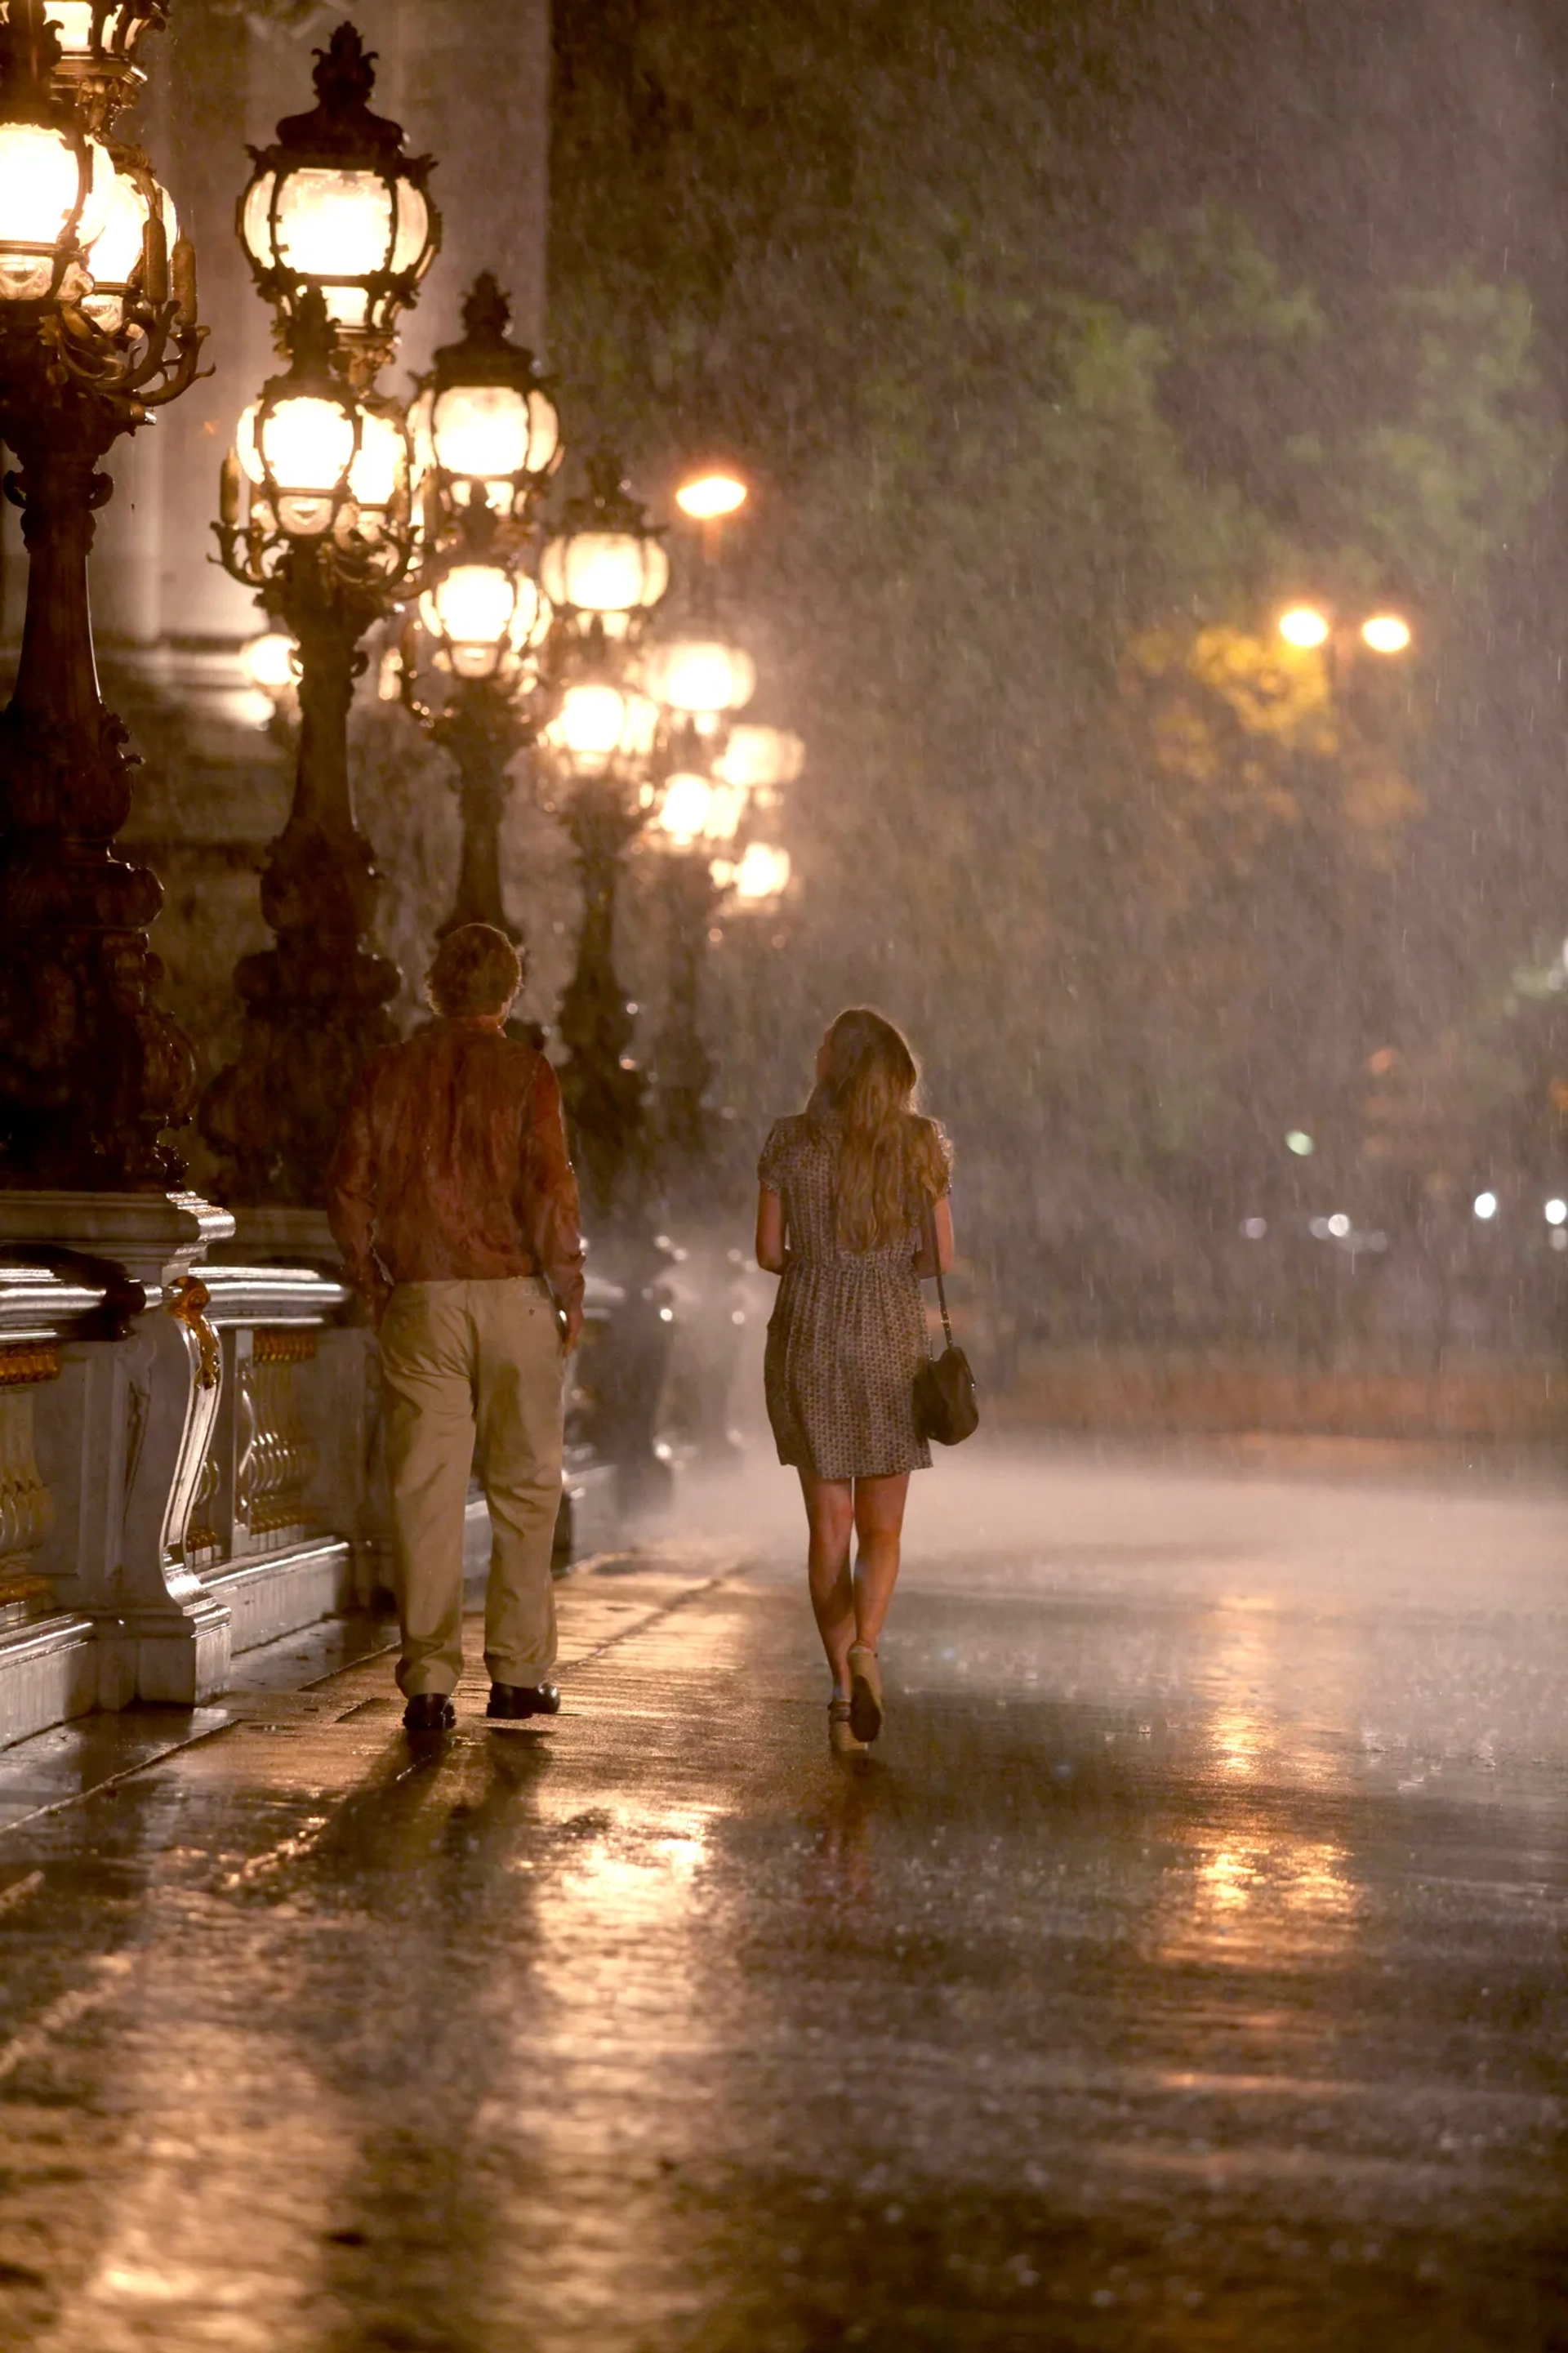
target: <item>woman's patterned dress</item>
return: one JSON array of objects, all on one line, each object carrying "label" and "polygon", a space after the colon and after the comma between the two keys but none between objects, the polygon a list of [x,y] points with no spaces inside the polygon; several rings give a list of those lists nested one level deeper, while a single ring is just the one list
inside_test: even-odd
[{"label": "woman's patterned dress", "polygon": [[847,1250],[837,1241],[833,1181],[837,1140],[830,1115],[811,1113],[779,1120],[769,1134],[758,1166],[759,1183],[782,1196],[786,1223],[787,1261],[768,1329],[764,1364],[765,1401],[781,1462],[833,1481],[892,1475],[931,1464],[930,1446],[916,1433],[912,1382],[926,1348],[924,1311],[914,1261],[921,1241],[917,1221],[892,1245],[862,1251]]}]

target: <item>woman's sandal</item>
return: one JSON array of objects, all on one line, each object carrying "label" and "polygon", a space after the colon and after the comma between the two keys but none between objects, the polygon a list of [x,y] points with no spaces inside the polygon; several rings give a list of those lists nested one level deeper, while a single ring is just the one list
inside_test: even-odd
[{"label": "woman's sandal", "polygon": [[848,1651],[851,1683],[849,1722],[858,1739],[868,1745],[878,1738],[884,1721],[885,1708],[878,1654],[873,1647],[855,1643]]},{"label": "woman's sandal", "polygon": [[828,1703],[828,1733],[830,1748],[835,1755],[858,1756],[866,1754],[866,1744],[857,1736],[852,1727],[850,1704],[848,1700],[835,1698]]}]

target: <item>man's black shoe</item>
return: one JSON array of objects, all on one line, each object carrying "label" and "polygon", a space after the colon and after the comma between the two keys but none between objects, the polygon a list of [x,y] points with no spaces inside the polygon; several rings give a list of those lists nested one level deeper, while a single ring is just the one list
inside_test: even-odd
[{"label": "man's black shoe", "polygon": [[544,1682],[535,1686],[520,1686],[493,1683],[486,1712],[488,1719],[508,1722],[520,1722],[539,1715],[555,1715],[560,1711],[561,1696],[558,1687]]},{"label": "man's black shoe", "polygon": [[455,1708],[448,1696],[436,1693],[417,1694],[408,1700],[403,1716],[404,1727],[410,1732],[429,1732],[443,1731],[454,1727],[457,1720]]}]

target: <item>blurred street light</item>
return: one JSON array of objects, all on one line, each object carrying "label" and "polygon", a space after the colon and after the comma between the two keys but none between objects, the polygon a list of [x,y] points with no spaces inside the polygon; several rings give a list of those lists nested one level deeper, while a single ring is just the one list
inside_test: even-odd
[{"label": "blurred street light", "polygon": [[740,904],[752,909],[772,908],[783,899],[791,882],[792,864],[788,850],[755,840],[746,847],[739,862],[730,870],[725,879]]},{"label": "blurred street light", "polygon": [[241,659],[253,685],[270,696],[291,691],[297,683],[297,649],[291,637],[283,631],[270,630],[251,638],[242,649]]},{"label": "blurred street light", "polygon": [[745,483],[726,469],[706,470],[684,481],[675,491],[676,503],[690,519],[706,523],[716,522],[735,513],[745,502],[749,493]]},{"label": "blurred street light", "polygon": [[1473,1213],[1479,1221],[1488,1222],[1496,1218],[1499,1208],[1499,1199],[1495,1193],[1489,1190],[1484,1190],[1476,1196],[1473,1204]]},{"label": "blurred street light", "polygon": [[756,682],[755,664],[743,650],[713,638],[687,638],[659,644],[646,653],[638,666],[639,681],[658,702],[680,716],[692,719],[700,732],[709,733],[751,700]]},{"label": "blurred street light", "polygon": [[1414,633],[1409,621],[1397,612],[1381,607],[1355,623],[1343,620],[1325,606],[1306,601],[1288,607],[1278,616],[1277,631],[1284,642],[1300,650],[1326,649],[1331,664],[1350,657],[1357,641],[1384,658],[1394,658],[1411,649]]},{"label": "blurred street light", "polygon": [[785,730],[760,724],[742,723],[732,726],[713,765],[713,775],[723,781],[743,787],[753,796],[765,796],[797,780],[804,767],[805,747],[800,737]]},{"label": "blurred street light", "polygon": [[1289,608],[1281,615],[1279,623],[1279,635],[1288,643],[1301,649],[1310,649],[1324,645],[1331,636],[1331,622],[1321,611],[1312,606],[1297,606]]}]

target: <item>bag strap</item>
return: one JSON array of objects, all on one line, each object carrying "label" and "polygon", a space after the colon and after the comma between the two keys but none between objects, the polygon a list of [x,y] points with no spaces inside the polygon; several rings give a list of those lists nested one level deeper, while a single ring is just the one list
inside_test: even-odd
[{"label": "bag strap", "polygon": [[928,1238],[935,1272],[941,1313],[946,1345],[950,1350],[954,1345],[952,1333],[946,1299],[934,1223],[934,1205],[926,1207],[923,1219],[925,1234]]}]

